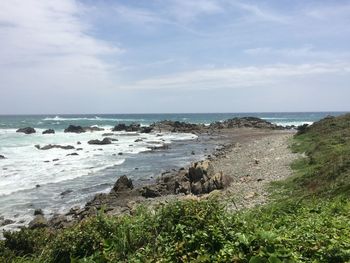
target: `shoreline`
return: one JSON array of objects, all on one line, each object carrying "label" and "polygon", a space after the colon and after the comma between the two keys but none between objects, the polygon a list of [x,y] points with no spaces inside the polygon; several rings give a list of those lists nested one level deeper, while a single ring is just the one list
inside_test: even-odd
[{"label": "shoreline", "polygon": [[[34,218],[29,224],[29,228],[47,227],[58,228],[67,227],[86,218],[96,214],[103,207],[108,214],[116,215],[128,213],[131,214],[137,205],[144,204],[147,206],[155,206],[161,203],[176,199],[187,198],[191,196],[199,197],[204,196],[215,190],[226,188],[230,180],[220,169],[216,168],[211,177],[221,173],[221,179],[214,181],[207,178],[207,185],[210,185],[210,189],[202,192],[201,188],[204,182],[199,183],[199,180],[188,183],[188,171],[193,164],[192,163],[176,171],[171,171],[158,176],[155,184],[148,184],[151,180],[142,184],[135,188],[132,186],[124,188],[128,183],[127,178],[123,183],[118,185],[119,178],[109,194],[97,194],[82,207],[72,207],[68,213],[60,214],[55,214],[48,220],[40,209],[36,209],[34,213]],[[164,121],[160,122],[153,127],[154,131],[189,132],[197,135],[199,143],[204,140],[209,144],[209,140],[215,150],[198,163],[208,160],[212,163],[216,163],[227,155],[228,151],[237,143],[243,143],[245,140],[261,136],[266,136],[275,133],[290,133],[290,130],[284,128],[256,118],[245,118],[241,119],[234,119],[219,123],[214,123],[207,127],[200,125],[184,123]],[[187,186],[179,192],[174,193],[174,185],[179,176],[184,176]],[[173,186],[169,186],[169,183],[162,181],[162,177],[166,174],[167,180],[171,178]],[[192,189],[195,184],[197,191]]]}]

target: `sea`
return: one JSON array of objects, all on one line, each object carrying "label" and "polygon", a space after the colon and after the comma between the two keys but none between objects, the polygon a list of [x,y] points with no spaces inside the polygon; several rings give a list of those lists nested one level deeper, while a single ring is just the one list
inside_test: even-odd
[{"label": "sea", "polygon": [[[98,146],[88,144],[89,139],[103,139],[103,134],[110,132],[111,128],[117,124],[123,123],[127,124],[136,123],[146,126],[158,121],[167,120],[195,123],[208,124],[236,117],[255,116],[283,126],[310,124],[329,115],[338,116],[346,112],[301,112],[299,113],[227,113],[187,114],[100,114],[78,115],[0,115],[0,154],[7,158],[0,160],[0,217],[13,220],[15,222],[0,229],[12,230],[27,224],[33,217],[34,210],[40,208],[49,217],[56,213],[64,213],[74,206],[82,206],[97,193],[109,192],[116,180],[122,175],[126,175],[133,180],[135,184],[144,184],[153,180],[163,172],[173,169],[178,169],[204,157],[217,146],[210,144],[198,143],[199,138],[193,134],[180,133],[142,134],[123,132],[118,132],[112,136],[118,140],[109,145]],[[104,131],[87,132],[81,134],[63,133],[70,124],[86,127],[95,126],[105,129]],[[35,145],[43,146],[48,144],[71,145],[76,149],[68,150],[60,149],[38,150]],[[28,135],[16,132],[17,128],[32,127],[36,129],[36,133]],[[169,145],[169,149],[154,151],[150,151],[150,147],[156,147],[163,144]],[[44,135],[41,132],[47,129],[54,129],[56,133]],[[79,155],[70,155],[75,152]]]}]

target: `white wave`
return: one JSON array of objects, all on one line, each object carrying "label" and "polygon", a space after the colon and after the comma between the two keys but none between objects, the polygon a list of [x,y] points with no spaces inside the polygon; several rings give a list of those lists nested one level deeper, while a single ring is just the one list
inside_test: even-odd
[{"label": "white wave", "polygon": [[144,119],[132,119],[114,118],[103,118],[96,116],[92,118],[84,117],[76,118],[78,117],[66,118],[58,116],[53,117],[55,118],[49,117],[47,117],[41,120],[46,121],[80,121],[84,120],[93,121],[129,121],[127,122],[133,121],[137,122],[143,121],[147,121]]},{"label": "white wave", "polygon": [[276,124],[282,126],[290,126],[294,125],[295,126],[299,126],[305,124],[312,125],[313,123],[314,122],[306,121],[292,121],[290,122],[273,122]]},{"label": "white wave", "polygon": [[281,118],[275,117],[263,117],[260,119],[267,120],[284,120],[289,118],[285,118],[281,117],[283,118],[279,117]]}]

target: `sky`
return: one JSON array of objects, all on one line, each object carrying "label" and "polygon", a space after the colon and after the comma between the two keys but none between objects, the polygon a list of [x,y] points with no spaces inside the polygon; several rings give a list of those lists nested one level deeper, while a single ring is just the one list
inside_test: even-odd
[{"label": "sky", "polygon": [[329,1],[279,0],[249,1],[243,0],[40,0],[0,0],[0,114],[59,114],[110,113],[256,112],[317,111],[350,111],[350,1],[334,0]]}]

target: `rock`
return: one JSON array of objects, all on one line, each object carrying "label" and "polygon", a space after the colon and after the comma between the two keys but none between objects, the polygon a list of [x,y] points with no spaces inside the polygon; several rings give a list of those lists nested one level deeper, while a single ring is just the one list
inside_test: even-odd
[{"label": "rock", "polygon": [[68,195],[68,194],[73,192],[73,190],[69,189],[67,190],[66,190],[60,193],[60,196],[64,197],[64,196]]},{"label": "rock", "polygon": [[54,214],[52,218],[49,220],[48,225],[49,227],[57,229],[66,228],[73,224],[73,222],[69,222],[67,216],[62,215],[58,214]]},{"label": "rock", "polygon": [[205,126],[200,124],[193,124],[182,122],[177,121],[173,121],[165,120],[166,121],[162,121],[154,123],[151,126],[150,124],[150,128],[159,132],[165,131],[176,132],[193,132],[198,131],[204,128],[205,128]]},{"label": "rock", "polygon": [[70,145],[63,146],[61,145],[54,145],[50,144],[42,147],[39,146],[41,145],[35,145],[36,148],[40,150],[49,150],[55,148],[67,150],[75,149],[75,147]]},{"label": "rock", "polygon": [[36,133],[36,130],[34,128],[30,127],[25,127],[27,128],[21,128],[16,131],[18,133],[22,133],[29,134]]},{"label": "rock", "polygon": [[58,161],[60,160],[57,158],[52,160],[53,162]]},{"label": "rock", "polygon": [[258,159],[254,159],[254,163],[257,165],[258,165],[260,161]]},{"label": "rock", "polygon": [[55,134],[55,131],[52,129],[48,129],[44,131],[43,130],[42,134]]},{"label": "rock", "polygon": [[191,186],[191,192],[196,195],[202,194],[203,193],[203,189],[202,184],[201,182],[195,182],[197,183],[193,183]]},{"label": "rock", "polygon": [[93,140],[88,141],[88,144],[93,145],[105,145],[113,143],[110,141],[112,140],[107,139],[109,138],[105,138],[102,140],[97,140],[99,139]]},{"label": "rock", "polygon": [[47,219],[42,215],[40,214],[38,215],[36,215],[34,219],[29,223],[28,227],[31,229],[41,228],[49,226],[48,225]]},{"label": "rock", "polygon": [[82,133],[86,132],[81,126],[69,125],[70,126],[63,131],[66,133]]},{"label": "rock", "polygon": [[119,157],[120,156],[124,154],[121,152],[118,153]]},{"label": "rock", "polygon": [[34,216],[39,215],[44,215],[43,211],[41,210],[43,209],[38,208],[40,209],[35,209],[34,214]]},{"label": "rock", "polygon": [[142,142],[143,141],[140,137],[139,139],[137,139],[133,142]]},{"label": "rock", "polygon": [[3,155],[0,155],[0,159],[5,159],[7,158]]},{"label": "rock", "polygon": [[191,155],[195,155],[195,152],[193,151],[192,150]]},{"label": "rock", "polygon": [[82,151],[84,149],[82,148],[77,148],[76,151]]},{"label": "rock", "polygon": [[40,150],[40,145],[36,144],[38,145],[34,145],[34,147]]},{"label": "rock", "polygon": [[157,187],[147,186],[146,186],[141,189],[141,195],[146,198],[153,198],[161,196],[161,192],[160,194],[159,191],[155,188]]},{"label": "rock", "polygon": [[117,192],[123,192],[128,191],[133,189],[133,184],[131,179],[127,179],[129,178],[125,175],[124,175],[120,177],[119,177],[113,188],[114,191]]},{"label": "rock", "polygon": [[77,145],[81,145],[81,142],[79,141],[78,140]]},{"label": "rock", "polygon": [[34,187],[38,188],[41,187],[41,186],[42,185],[38,184]]},{"label": "rock", "polygon": [[105,139],[107,139],[111,141],[118,141],[118,139],[109,137],[105,137]]},{"label": "rock", "polygon": [[128,125],[124,124],[119,124],[115,126],[112,130],[113,131],[120,131],[133,132],[140,131],[141,126],[139,125],[141,124],[132,124]]},{"label": "rock", "polygon": [[67,156],[78,156],[80,154],[76,153],[71,153],[69,154],[65,155]]},{"label": "rock", "polygon": [[252,128],[270,129],[277,130],[283,130],[286,128],[285,127],[277,125],[262,119],[254,117],[243,117],[241,118],[234,118],[226,120],[222,122],[216,122],[209,125],[210,130],[211,129],[215,129],[234,128],[243,128],[241,127]]},{"label": "rock", "polygon": [[151,127],[141,127],[140,132],[141,133],[148,133],[152,132],[153,128]]},{"label": "rock", "polygon": [[0,220],[0,227],[1,227],[15,223],[15,221],[10,219],[4,219],[3,216]]}]

